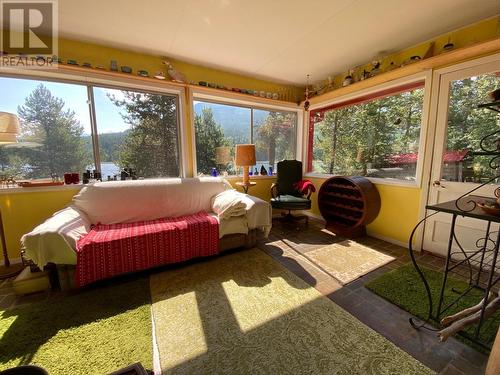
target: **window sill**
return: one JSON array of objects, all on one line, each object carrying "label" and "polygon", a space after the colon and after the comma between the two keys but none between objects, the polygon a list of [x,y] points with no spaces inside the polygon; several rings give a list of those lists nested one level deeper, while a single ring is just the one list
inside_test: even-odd
[{"label": "window sill", "polygon": [[[417,181],[408,181],[392,179],[377,178],[371,177],[365,177],[375,185],[381,185],[396,186],[400,187],[409,188],[419,189],[421,187]],[[335,176],[336,175],[317,173],[305,173],[304,177],[316,178],[327,179]]]},{"label": "window sill", "polygon": [[[255,175],[257,176],[249,176],[250,180],[272,179],[276,179],[276,175],[271,176],[267,175],[268,176],[259,175]],[[244,177],[241,175],[234,175],[230,176],[218,176],[231,181],[240,180]]]},{"label": "window sill", "polygon": [[24,193],[43,192],[59,191],[66,190],[79,190],[86,185],[80,184],[73,184],[71,185],[45,186],[43,187],[17,187],[19,186],[11,187],[4,187],[0,188],[0,195],[3,194],[5,195],[10,194]]}]

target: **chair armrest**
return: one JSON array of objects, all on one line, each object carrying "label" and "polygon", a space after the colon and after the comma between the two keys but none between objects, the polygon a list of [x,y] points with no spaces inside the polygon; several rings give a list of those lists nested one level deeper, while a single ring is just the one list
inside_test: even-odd
[{"label": "chair armrest", "polygon": [[278,185],[277,183],[273,183],[270,188],[271,197],[274,198],[276,198],[278,195]]}]

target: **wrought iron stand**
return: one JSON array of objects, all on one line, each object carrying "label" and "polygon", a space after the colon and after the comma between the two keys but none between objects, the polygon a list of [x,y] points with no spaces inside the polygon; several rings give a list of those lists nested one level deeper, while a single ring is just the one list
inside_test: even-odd
[{"label": "wrought iron stand", "polygon": [[[427,205],[426,209],[434,211],[423,220],[417,224],[410,237],[409,248],[411,260],[425,287],[429,305],[428,315],[424,322],[410,317],[410,324],[417,329],[422,328],[436,330],[427,326],[431,320],[439,324],[444,314],[462,298],[474,289],[482,290],[485,297],[487,297],[492,288],[500,279],[497,275],[497,261],[500,244],[500,231],[491,231],[491,223],[500,223],[500,217],[484,213],[477,205],[473,210],[465,212],[456,207],[456,201],[450,201],[434,205]],[[447,213],[452,215],[451,229],[449,235],[447,254],[444,269],[442,284],[437,302],[437,308],[434,313],[434,303],[428,282],[417,262],[412,247],[413,239],[417,229],[428,218],[440,212]],[[485,236],[476,242],[476,249],[469,250],[464,248],[459,241],[455,232],[456,221],[458,216],[468,217],[487,221]],[[465,264],[468,274],[468,288],[462,291],[453,290],[458,296],[445,304],[444,296],[449,274]],[[461,331],[461,335],[489,350],[491,343],[481,339],[481,329],[485,323],[484,314],[488,298],[484,298],[480,318],[473,335]],[[475,202],[492,200],[492,198],[473,196],[468,196],[469,200]],[[453,249],[454,243],[458,247],[458,251]]]},{"label": "wrought iron stand", "polygon": [[[485,321],[484,317],[490,291],[500,279],[497,272],[497,261],[500,243],[500,231],[491,231],[491,223],[500,223],[500,217],[486,213],[478,206],[479,202],[495,203],[495,198],[482,197],[471,194],[487,184],[498,181],[500,173],[455,200],[433,205],[427,205],[426,210],[434,211],[428,215],[416,225],[411,234],[409,241],[409,251],[412,262],[424,285],[428,299],[429,307],[427,318],[422,322],[410,317],[410,324],[416,329],[424,328],[431,330],[437,330],[427,326],[431,319],[439,324],[445,312],[458,303],[458,301],[474,289],[478,289],[484,291],[484,298],[481,308],[480,319],[472,336],[462,330],[459,334],[489,350],[494,337],[486,341],[481,339],[481,330]],[[415,234],[418,228],[430,217],[440,212],[451,214],[452,219],[443,277],[436,311],[434,314],[433,298],[427,281],[424,274],[418,265],[412,247]],[[485,236],[476,241],[476,249],[467,250],[462,246],[455,233],[456,221],[458,216],[474,218],[487,222]],[[469,287],[462,291],[455,291],[458,295],[454,300],[444,305],[444,295],[449,273],[454,271],[465,264],[469,277]],[[480,147],[482,151],[473,153],[477,155],[493,156],[488,164],[492,170],[497,170],[500,166],[500,129],[482,138],[480,142]],[[485,108],[500,113],[500,100],[491,103],[481,104],[477,108]],[[500,199],[500,188],[496,188],[494,195]],[[452,250],[455,243],[459,250]],[[486,279],[481,279],[484,274]]]}]

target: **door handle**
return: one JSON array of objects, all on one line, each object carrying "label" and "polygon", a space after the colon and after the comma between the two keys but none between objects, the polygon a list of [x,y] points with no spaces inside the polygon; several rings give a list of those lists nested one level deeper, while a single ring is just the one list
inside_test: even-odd
[{"label": "door handle", "polygon": [[433,188],[434,187],[439,187],[444,188],[446,187],[442,185],[440,181],[436,180],[432,183]]}]

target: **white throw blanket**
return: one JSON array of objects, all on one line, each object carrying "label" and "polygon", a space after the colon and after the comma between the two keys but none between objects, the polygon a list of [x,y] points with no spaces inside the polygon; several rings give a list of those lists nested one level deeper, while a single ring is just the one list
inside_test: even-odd
[{"label": "white throw blanket", "polygon": [[270,204],[256,197],[233,190],[227,190],[218,194],[212,198],[212,211],[217,214],[222,228],[227,221],[242,217],[246,220],[248,229],[260,228],[264,233],[266,239],[272,226],[272,209]]},{"label": "white throw blanket", "polygon": [[212,198],[212,207],[213,211],[217,214],[220,220],[227,219],[234,217],[242,216],[246,215],[246,203],[242,200],[246,196],[234,190],[227,190],[218,194]]}]

